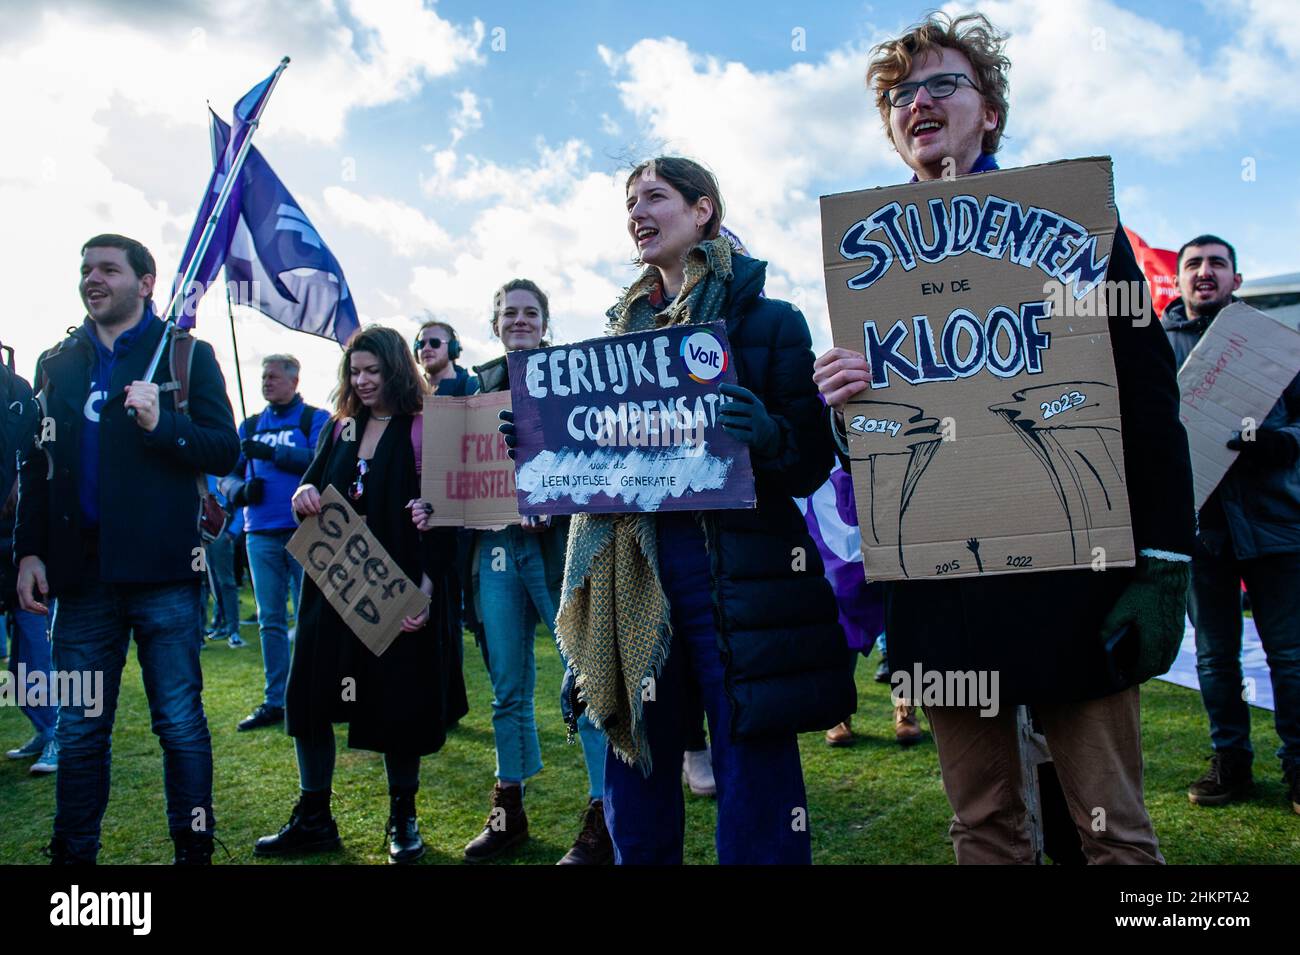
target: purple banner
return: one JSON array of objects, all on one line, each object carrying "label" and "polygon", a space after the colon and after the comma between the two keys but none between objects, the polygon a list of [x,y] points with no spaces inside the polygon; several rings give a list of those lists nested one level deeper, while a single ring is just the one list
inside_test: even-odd
[{"label": "purple banner", "polygon": [[736,382],[734,363],[723,322],[683,326],[508,354],[508,367],[517,434],[516,479],[520,515],[754,508],[754,480],[747,446],[728,435],[721,426],[719,384]]}]

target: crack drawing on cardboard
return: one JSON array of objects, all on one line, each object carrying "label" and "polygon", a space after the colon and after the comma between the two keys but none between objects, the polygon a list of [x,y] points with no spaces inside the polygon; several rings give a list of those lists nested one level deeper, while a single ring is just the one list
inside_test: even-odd
[{"label": "crack drawing on cardboard", "polygon": [[[1124,483],[1124,476],[1110,445],[1119,443],[1119,429],[1082,422],[1061,421],[1058,417],[1088,407],[1115,406],[1115,387],[1099,381],[1070,381],[1022,389],[1013,393],[1011,401],[990,406],[988,411],[1003,418],[1043,466],[1055,497],[1062,509],[1069,532],[1072,557],[1077,563],[1080,533],[1086,536],[1095,525],[1093,507],[1100,504],[1108,511],[1112,509],[1111,495],[1107,486],[1109,481]],[[1104,398],[1088,399],[1100,393]]]},{"label": "crack drawing on cardboard", "polygon": [[[849,402],[856,413],[848,422],[848,429],[864,434],[874,432],[890,435],[891,439],[898,438],[900,430],[902,439],[896,449],[872,453],[865,456],[869,469],[869,480],[872,492],[869,498],[869,524],[874,543],[881,542],[876,520],[877,484],[877,469],[903,467],[897,533],[899,562],[906,576],[903,526],[912,497],[921,479],[943,443],[937,418],[927,417],[923,409],[913,405],[881,401],[869,400]],[[893,482],[881,475],[882,486],[891,486]],[[881,460],[906,457],[905,462]],[[900,427],[900,421],[907,423],[906,431]]]}]

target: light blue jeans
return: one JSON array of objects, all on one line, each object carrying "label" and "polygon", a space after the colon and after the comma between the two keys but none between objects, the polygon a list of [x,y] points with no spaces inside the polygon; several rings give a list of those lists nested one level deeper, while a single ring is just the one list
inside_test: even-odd
[{"label": "light blue jeans", "polygon": [[[548,588],[539,536],[525,533],[518,525],[499,530],[483,532],[480,544],[479,567],[479,598],[485,631],[487,664],[494,692],[493,723],[497,761],[496,776],[505,783],[522,782],[542,769],[534,702],[536,675],[534,648],[536,627],[540,619],[552,633],[560,594]],[[604,798],[605,734],[591,724],[584,714],[577,721],[592,798]]]},{"label": "light blue jeans", "polygon": [[284,548],[292,534],[291,530],[246,533],[248,562],[253,584],[266,681],[265,688],[265,705],[273,707],[283,707],[290,662],[290,637],[287,624],[287,600],[292,597],[296,612],[302,581],[302,568]]}]

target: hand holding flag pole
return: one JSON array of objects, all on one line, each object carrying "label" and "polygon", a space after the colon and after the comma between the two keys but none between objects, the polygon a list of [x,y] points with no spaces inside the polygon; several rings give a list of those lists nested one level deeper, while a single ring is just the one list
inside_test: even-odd
[{"label": "hand holding flag pole", "polygon": [[[290,58],[285,56],[270,77],[257,85],[235,105],[236,126],[227,149],[224,177],[203,230],[194,246],[186,267],[175,288],[164,317],[166,326],[142,380],[151,383],[169,342],[172,329],[177,323],[178,311],[203,263],[251,148],[253,134],[258,126],[266,104]],[[203,203],[207,203],[216,179],[223,172],[221,164],[214,169]],[[128,416],[136,418],[136,408],[129,408]]]}]

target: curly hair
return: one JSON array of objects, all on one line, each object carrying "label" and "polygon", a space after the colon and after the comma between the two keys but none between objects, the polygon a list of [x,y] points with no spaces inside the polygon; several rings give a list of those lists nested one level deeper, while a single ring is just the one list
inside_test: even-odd
[{"label": "curly hair", "polygon": [[888,91],[908,76],[915,62],[942,47],[964,54],[974,67],[976,84],[986,106],[996,111],[998,119],[995,128],[984,133],[982,148],[989,155],[997,152],[1007,121],[1010,60],[1002,53],[1007,36],[996,29],[983,14],[965,14],[954,19],[941,12],[931,12],[923,21],[915,25],[899,38],[882,42],[874,47],[866,76],[867,85],[873,91],[886,133],[892,143],[894,138],[890,123],[890,104],[887,97]]},{"label": "curly hair", "polygon": [[429,388],[403,336],[394,329],[372,324],[358,330],[348,340],[340,365],[338,384],[330,397],[334,400],[334,418],[338,420],[359,415],[364,406],[352,387],[350,367],[350,359],[355,352],[370,352],[379,359],[383,382],[384,404],[392,414],[408,415],[420,412]]}]

